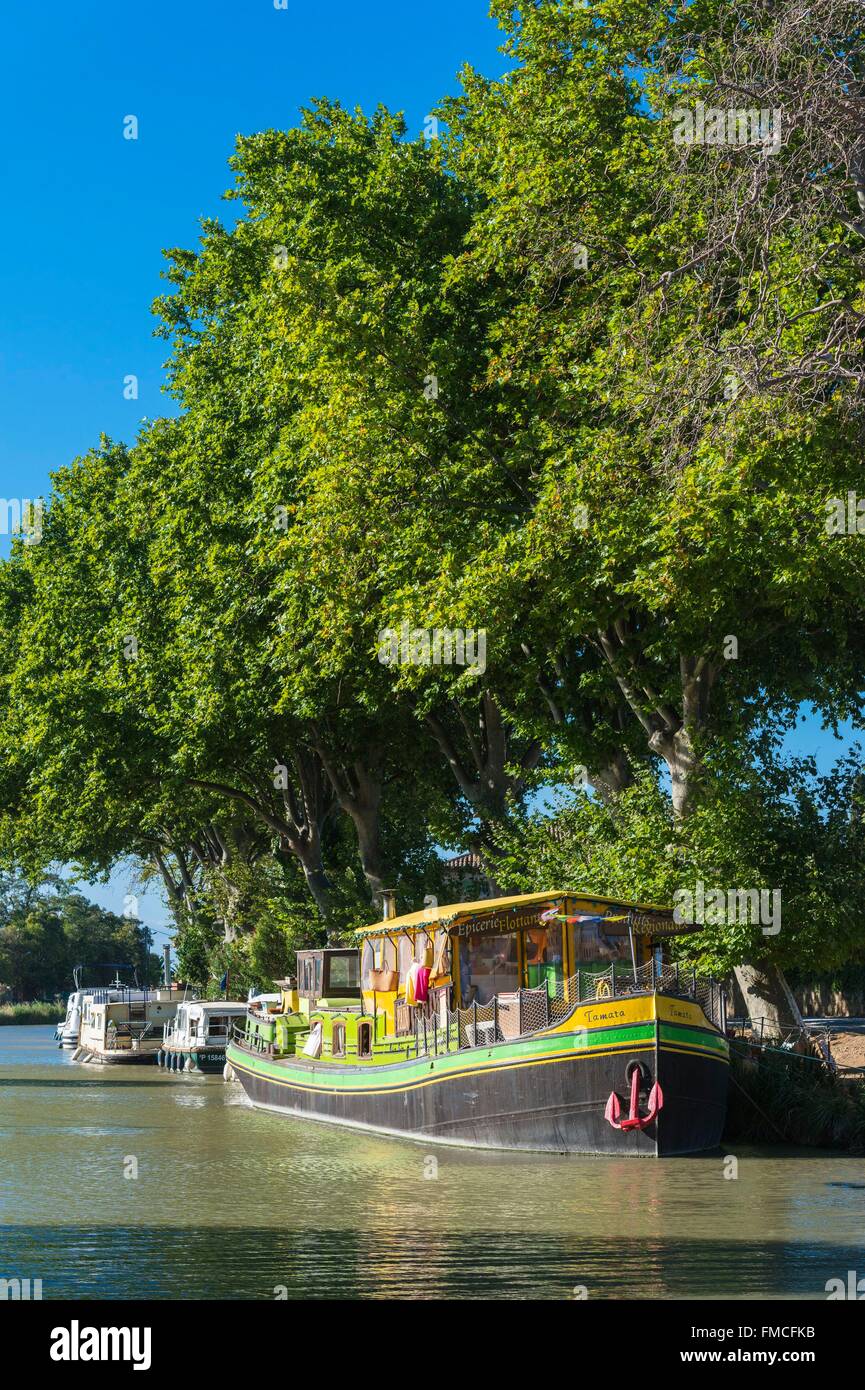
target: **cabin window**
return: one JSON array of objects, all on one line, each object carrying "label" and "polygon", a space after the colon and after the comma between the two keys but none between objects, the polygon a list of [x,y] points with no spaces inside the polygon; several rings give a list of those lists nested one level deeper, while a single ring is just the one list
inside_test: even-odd
[{"label": "cabin window", "polygon": [[479,933],[460,939],[460,977],[463,1007],[471,1003],[485,1004],[491,1001],[496,994],[515,990],[519,985],[517,941],[516,933],[497,935],[490,933]]},{"label": "cabin window", "polygon": [[341,1057],[345,1056],[346,1046],[346,1029],[344,1023],[334,1022],[332,1032],[332,1056],[337,1057]]},{"label": "cabin window", "polygon": [[358,1039],[358,1058],[372,1057],[372,1027],[371,1022],[367,1021],[358,1023],[357,1039]]},{"label": "cabin window", "polygon": [[582,969],[606,970],[614,961],[625,960],[630,961],[630,947],[627,933],[614,935],[611,931],[605,930],[602,922],[576,924],[574,931],[575,963]]},{"label": "cabin window", "polygon": [[322,967],[323,963],[321,955],[310,953],[298,957],[299,992],[306,997],[316,999],[322,996]]},{"label": "cabin window", "polygon": [[563,933],[562,924],[555,923],[550,925],[530,928],[525,931],[523,941],[525,968],[525,983],[527,988],[538,988],[546,984],[549,989],[554,989],[555,985],[563,979]]},{"label": "cabin window", "polygon": [[356,993],[359,987],[359,959],[356,953],[342,955],[334,955],[329,958],[329,972],[328,989],[329,993],[338,994],[345,991]]}]

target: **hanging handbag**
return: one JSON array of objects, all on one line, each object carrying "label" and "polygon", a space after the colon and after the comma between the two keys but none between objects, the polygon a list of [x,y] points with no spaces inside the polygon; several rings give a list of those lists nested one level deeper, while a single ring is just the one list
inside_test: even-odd
[{"label": "hanging handbag", "polygon": [[399,977],[398,972],[392,969],[373,969],[370,975],[371,989],[376,992],[385,993],[394,992],[398,989]]},{"label": "hanging handbag", "polygon": [[435,958],[432,966],[430,978],[430,985],[434,987],[440,985],[451,983],[451,976],[449,966],[449,937],[445,935],[440,939],[435,952]]}]

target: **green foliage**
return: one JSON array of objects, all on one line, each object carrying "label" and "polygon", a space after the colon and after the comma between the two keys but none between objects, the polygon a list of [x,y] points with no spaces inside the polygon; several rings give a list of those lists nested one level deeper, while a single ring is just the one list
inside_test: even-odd
[{"label": "green foliage", "polygon": [[760,924],[707,920],[701,933],[679,938],[675,949],[681,961],[722,977],[743,960],[761,959],[809,973],[842,963],[863,950],[865,918],[860,892],[865,855],[862,790],[857,758],[838,764],[831,776],[819,777],[811,759],[779,759],[771,742],[764,740],[733,757],[728,748],[710,763],[712,790],[684,823],[675,821],[668,795],[646,774],[608,806],[586,796],[560,798],[552,811],[536,811],[501,836],[503,880],[515,891],[542,891],[551,887],[576,887],[630,900],[672,904],[681,889],[696,895],[698,882],[709,889],[765,889],[780,892],[781,918],[779,933],[764,936]]},{"label": "green foliage", "polygon": [[73,968],[80,964],[84,966],[83,978],[90,980],[94,966],[107,964],[130,967],[141,983],[155,984],[160,976],[160,962],[151,950],[151,934],[139,920],[120,917],[93,904],[62,879],[54,879],[36,888],[3,874],[0,884],[0,983],[10,991],[13,999],[29,1001],[67,993],[72,987]]},{"label": "green foliage", "polygon": [[24,1004],[0,1004],[0,1026],[7,1025],[47,1024],[57,1022],[59,1006],[54,1002],[35,1002]]},{"label": "green foliage", "polygon": [[[829,722],[862,718],[864,539],[827,533],[827,503],[859,485],[863,442],[861,316],[865,276],[854,185],[837,152],[847,148],[847,77],[862,67],[833,33],[811,45],[763,0],[743,27],[728,0],[671,8],[658,0],[495,2],[510,70],[499,80],[463,70],[461,91],[442,102],[443,140],[410,139],[401,115],[314,101],[295,129],[239,137],[232,159],[234,222],[204,221],[199,247],[167,252],[168,292],[155,303],[179,417],[149,422],[131,447],[107,441],[56,474],[40,545],[17,544],[0,574],[0,861],[36,874],[60,859],[93,874],[130,855],[162,876],[177,923],[181,973],[209,990],[223,974],[256,986],[287,970],[301,939],[337,939],[378,915],[377,894],[387,885],[409,906],[440,887],[439,845],[480,847],[499,879],[515,887],[581,886],[667,903],[683,880],[781,889],[785,926],[777,939],[734,927],[705,932],[700,963],[722,968],[755,952],[803,968],[830,967],[861,948],[859,794],[851,766],[822,781],[808,765],[784,765],[763,731],[790,728],[804,700]],[[682,147],[672,137],[677,109],[721,95],[730,73],[754,75],[772,43],[774,81],[803,115],[777,149]],[[485,631],[487,662],[472,666],[381,663],[380,634],[401,626]],[[580,766],[603,798],[562,805],[554,839],[530,808],[539,789],[559,786]],[[46,959],[63,943],[45,926]]]}]

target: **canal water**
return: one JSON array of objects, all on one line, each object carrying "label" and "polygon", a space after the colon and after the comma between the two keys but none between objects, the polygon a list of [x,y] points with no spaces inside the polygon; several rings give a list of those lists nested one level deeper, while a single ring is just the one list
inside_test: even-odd
[{"label": "canal water", "polygon": [[421,1146],[253,1111],[238,1088],[215,1077],[178,1078],[151,1067],[81,1068],[55,1046],[50,1027],[0,1027],[0,1278],[42,1279],[42,1297],[182,1299],[419,1298],[576,1299],[642,1298],[825,1299],[828,1279],[865,1276],[865,1161],[844,1155],[770,1149],[663,1162],[486,1153]]}]

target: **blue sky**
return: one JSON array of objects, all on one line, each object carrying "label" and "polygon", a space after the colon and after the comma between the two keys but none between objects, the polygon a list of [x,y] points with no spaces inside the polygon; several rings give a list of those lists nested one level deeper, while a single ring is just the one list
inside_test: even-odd
[{"label": "blue sky", "polygon": [[[438,0],[431,6],[400,0],[329,0],[326,6],[288,0],[288,10],[275,10],[273,0],[150,1],[139,6],[88,0],[67,3],[6,0],[0,90],[4,153],[5,212],[0,227],[0,479],[3,497],[28,497],[46,488],[48,472],[96,443],[101,432],[130,440],[142,417],[163,414],[171,405],[161,393],[165,344],[152,338],[151,301],[161,291],[162,247],[195,245],[200,217],[233,212],[220,198],[232,180],[226,165],[237,133],[296,124],[299,107],[318,94],[370,109],[379,102],[405,111],[412,130],[419,130],[432,104],[455,85],[455,73],[466,59],[491,72],[504,68],[498,27],[487,18],[485,0]],[[139,378],[138,401],[124,400],[123,381],[129,373]],[[139,120],[138,140],[123,139],[123,119],[131,114]]]},{"label": "blue sky", "polygon": [[[141,420],[173,408],[161,391],[165,345],[152,337],[151,300],[161,291],[162,247],[195,245],[200,217],[231,214],[220,195],[232,182],[226,165],[236,134],[295,124],[300,106],[319,94],[370,110],[379,102],[404,111],[414,132],[443,93],[456,89],[456,73],[466,60],[491,75],[504,69],[499,30],[487,16],[486,0],[435,0],[434,5],[395,0],[288,1],[287,9],[276,9],[272,0],[152,0],[138,6],[88,0],[5,0],[0,82],[5,204],[0,236],[0,497],[31,498],[47,492],[49,473],[97,443],[101,433],[131,441]],[[822,765],[831,764],[834,742],[809,719],[791,742],[796,751],[819,751]],[[93,898],[120,911],[130,875],[120,869],[109,884],[92,889]],[[167,912],[153,892],[138,899],[149,923],[165,924]],[[138,377],[139,399],[124,400],[124,377]],[[124,117],[138,119],[138,140],[123,139]]]},{"label": "blue sky", "polygon": [[[272,0],[148,0],[147,4],[5,0],[0,82],[5,210],[0,226],[0,497],[31,498],[47,493],[49,473],[97,443],[101,433],[131,441],[141,420],[173,410],[162,391],[165,344],[153,338],[152,298],[164,291],[162,247],[195,245],[201,216],[231,216],[220,195],[232,184],[227,162],[237,134],[296,124],[299,107],[321,94],[370,110],[379,103],[404,112],[414,133],[441,95],[456,88],[456,73],[466,60],[491,75],[505,68],[499,29],[487,16],[486,0],[438,0],[431,6],[405,0],[329,0],[325,6],[290,0],[286,10],[276,10]],[[90,896],[121,911],[130,875],[123,868]],[[158,893],[138,895],[147,922],[164,925],[168,916]],[[133,373],[140,382],[137,402],[123,399],[124,378]],[[138,118],[138,140],[123,139],[124,117]],[[0,535],[0,554],[8,553],[8,539]]]}]

